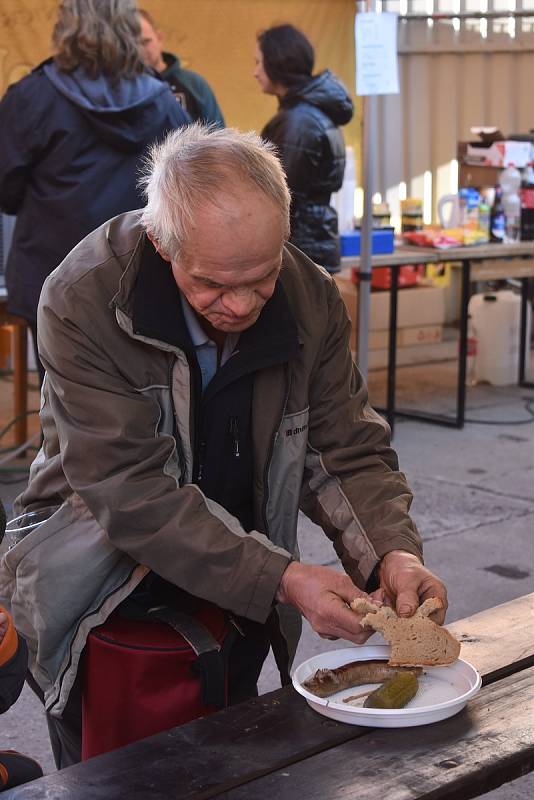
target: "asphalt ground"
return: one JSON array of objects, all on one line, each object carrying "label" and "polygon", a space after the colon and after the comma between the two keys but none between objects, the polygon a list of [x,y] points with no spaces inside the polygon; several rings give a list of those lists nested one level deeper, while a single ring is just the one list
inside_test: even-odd
[{"label": "asphalt ground", "polygon": [[[419,422],[397,420],[393,443],[399,454],[401,469],[405,472],[414,491],[413,515],[423,536],[426,563],[446,581],[449,593],[448,621],[452,621],[534,591],[534,410],[534,390],[517,387],[476,386],[469,389],[467,415],[470,420],[462,431]],[[46,772],[54,770],[42,708],[29,689],[25,689],[19,701],[1,718],[0,747],[18,749],[38,759]],[[403,407],[450,414],[453,410],[453,366],[446,364],[400,369],[398,400]],[[302,561],[339,566],[333,548],[320,529],[302,516],[298,527]],[[534,795],[534,772],[483,796],[488,800],[530,800]],[[315,635],[306,623],[296,659],[296,665],[316,653],[345,646],[344,641],[328,642]],[[280,685],[272,659],[267,660],[260,679],[260,692],[270,691]],[[384,388],[383,373],[371,373],[369,382],[371,399],[378,405],[383,402]],[[0,491],[7,507],[25,483],[0,485]]]}]

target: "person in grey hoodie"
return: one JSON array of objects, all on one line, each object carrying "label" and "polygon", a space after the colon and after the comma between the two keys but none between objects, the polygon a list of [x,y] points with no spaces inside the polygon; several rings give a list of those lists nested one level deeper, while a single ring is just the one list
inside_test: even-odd
[{"label": "person in grey hoodie", "polygon": [[314,50],[306,36],[292,25],[285,24],[272,27],[260,33],[257,38],[255,77],[264,93],[278,96],[279,110],[263,129],[261,135],[276,146],[285,171],[292,197],[291,214],[291,241],[313,260],[331,272],[339,271],[340,255],[337,214],[330,204],[331,193],[341,189],[345,164],[345,144],[339,126],[347,124],[353,116],[353,103],[341,81],[328,70],[313,76]]},{"label": "person in grey hoodie", "polygon": [[107,219],[144,205],[136,184],[140,159],[150,144],[164,136],[168,131],[188,123],[190,119],[176,101],[167,84],[147,71],[139,55],[140,26],[135,0],[63,0],[53,34],[55,54],[10,88],[0,103],[0,210],[17,218],[6,270],[9,311],[27,320],[36,338],[37,305],[44,280],[78,242]]}]

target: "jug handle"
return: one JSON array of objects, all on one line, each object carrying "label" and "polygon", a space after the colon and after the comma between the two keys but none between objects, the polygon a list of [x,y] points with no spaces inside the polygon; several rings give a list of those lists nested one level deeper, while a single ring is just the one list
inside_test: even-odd
[{"label": "jug handle", "polygon": [[450,212],[448,216],[448,220],[446,222],[444,215],[444,206],[449,203],[454,204],[455,200],[455,194],[449,194],[441,197],[438,201],[437,207],[437,211],[439,222],[441,227],[444,228],[450,227],[450,223],[452,215],[453,207],[452,205]]}]

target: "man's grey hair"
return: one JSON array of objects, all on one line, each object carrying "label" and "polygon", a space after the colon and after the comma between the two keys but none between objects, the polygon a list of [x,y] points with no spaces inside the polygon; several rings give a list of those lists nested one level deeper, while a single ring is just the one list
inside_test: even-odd
[{"label": "man's grey hair", "polygon": [[145,161],[140,184],[148,201],[141,213],[141,222],[166,257],[173,261],[177,259],[183,251],[196,209],[206,204],[216,205],[218,197],[231,194],[244,185],[255,187],[273,201],[280,211],[284,239],[289,238],[289,219],[290,195],[282,166],[272,145],[263,140],[255,132],[241,132],[232,128],[217,128],[196,123],[170,132],[164,141],[152,146]]}]

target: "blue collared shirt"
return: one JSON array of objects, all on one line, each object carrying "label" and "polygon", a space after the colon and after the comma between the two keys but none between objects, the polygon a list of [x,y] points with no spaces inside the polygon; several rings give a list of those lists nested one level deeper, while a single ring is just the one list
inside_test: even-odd
[{"label": "blue collared shirt", "polygon": [[216,373],[218,368],[226,363],[234,352],[239,339],[239,333],[227,333],[219,365],[218,361],[218,352],[217,345],[208,336],[202,328],[193,309],[184,296],[180,291],[180,296],[184,317],[196,354],[202,377],[202,390],[205,390]]}]

